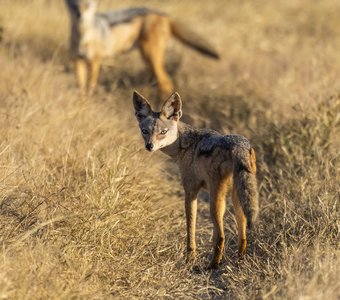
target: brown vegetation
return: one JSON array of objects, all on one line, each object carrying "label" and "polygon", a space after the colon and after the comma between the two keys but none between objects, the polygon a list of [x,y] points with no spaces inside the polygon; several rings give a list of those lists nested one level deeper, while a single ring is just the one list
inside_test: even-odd
[{"label": "brown vegetation", "polygon": [[[168,64],[184,103],[184,118],[199,126],[209,126],[221,131],[243,134],[252,140],[258,155],[259,184],[261,204],[260,220],[251,233],[247,256],[241,262],[237,261],[237,241],[234,217],[230,207],[226,215],[226,229],[227,239],[225,257],[219,271],[205,271],[211,247],[211,225],[205,194],[199,200],[198,233],[198,268],[194,272],[185,266],[185,224],[183,194],[176,168],[160,153],[151,154],[145,151],[133,113],[131,93],[136,89],[155,99],[155,83],[136,52],[129,53],[107,63],[102,73],[98,93],[90,99],[83,100],[79,98],[67,53],[68,31],[68,16],[62,1],[34,0],[2,0],[0,4],[0,26],[3,30],[0,48],[0,168],[0,238],[1,242],[0,299],[214,298],[243,299],[338,299],[340,286],[339,236],[340,34],[340,2],[331,0],[316,1],[268,1],[143,1],[144,5],[156,7],[170,13],[211,39],[224,57],[218,64],[176,43],[170,45]],[[101,1],[100,8],[121,7],[122,1]],[[128,0],[123,5],[140,5],[140,1]]]}]

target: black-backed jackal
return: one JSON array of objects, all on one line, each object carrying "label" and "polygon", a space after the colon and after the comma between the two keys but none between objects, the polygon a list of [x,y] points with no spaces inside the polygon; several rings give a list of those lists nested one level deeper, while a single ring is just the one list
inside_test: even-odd
[{"label": "black-backed jackal", "polygon": [[225,239],[223,220],[227,194],[231,193],[235,211],[238,233],[238,243],[239,255],[244,256],[246,249],[246,227],[250,228],[256,220],[258,213],[258,193],[256,175],[256,161],[255,152],[246,138],[239,135],[222,135],[215,131],[208,129],[197,129],[179,121],[182,114],[182,103],[179,95],[175,93],[164,103],[160,112],[154,112],[146,99],[135,91],[133,101],[135,112],[144,141],[146,149],[150,151],[160,150],[174,159],[179,167],[185,194],[185,208],[187,224],[187,261],[194,261],[196,252],[195,229],[196,225],[197,195],[201,188],[207,188],[210,194],[210,213],[214,227],[213,238],[214,247],[212,260],[210,264],[210,268],[216,268],[221,260],[223,252]]},{"label": "black-backed jackal", "polygon": [[70,13],[71,21],[71,47],[72,55],[75,61],[76,77],[82,93],[92,92],[96,85],[101,65],[103,58],[125,52],[138,46],[145,61],[151,68],[157,80],[161,93],[162,97],[168,97],[173,91],[173,85],[171,80],[164,67],[164,57],[167,40],[172,36],[177,38],[185,44],[213,58],[219,58],[218,53],[203,38],[187,28],[166,14],[152,9],[141,7],[119,10],[106,13],[96,13],[96,1],[92,0],[65,0]]}]

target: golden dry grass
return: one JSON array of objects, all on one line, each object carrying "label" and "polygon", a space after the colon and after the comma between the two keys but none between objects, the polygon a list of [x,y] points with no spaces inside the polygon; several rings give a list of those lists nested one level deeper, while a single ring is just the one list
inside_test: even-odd
[{"label": "golden dry grass", "polygon": [[[130,53],[108,63],[104,68],[98,93],[92,99],[79,99],[67,54],[68,34],[68,16],[62,1],[33,0],[2,0],[0,4],[0,27],[4,28],[0,48],[0,168],[0,236],[1,242],[0,299],[119,299],[148,298],[307,299],[340,299],[339,231],[340,39],[340,2],[335,0],[313,1],[193,1],[143,1],[143,5],[156,7],[176,16],[212,40],[224,57],[220,62],[211,61],[174,42],[170,47],[168,64],[184,102],[185,119],[199,126],[209,126],[222,131],[244,134],[251,139],[258,154],[259,183],[261,203],[261,212],[258,224],[251,233],[247,257],[239,263],[236,256],[236,231],[232,208],[228,209],[225,219],[227,242],[225,257],[219,271],[205,271],[211,248],[211,228],[208,206],[205,195],[200,198],[198,222],[198,271],[189,270],[185,264],[185,223],[182,191],[176,168],[160,153],[151,155],[144,150],[131,105],[132,90],[137,89],[155,98],[155,83],[141,61],[137,52]],[[140,5],[140,1],[107,1],[100,2],[100,8]]]}]

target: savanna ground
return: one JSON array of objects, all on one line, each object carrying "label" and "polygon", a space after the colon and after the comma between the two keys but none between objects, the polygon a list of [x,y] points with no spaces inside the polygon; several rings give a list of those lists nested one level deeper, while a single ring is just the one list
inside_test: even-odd
[{"label": "savanna ground", "polygon": [[175,166],[161,153],[150,154],[145,151],[134,116],[131,100],[132,91],[136,89],[155,100],[157,96],[155,82],[136,51],[108,61],[103,69],[97,94],[90,99],[80,100],[68,54],[68,17],[63,1],[33,0],[0,0],[0,25],[3,29],[0,47],[0,197],[0,236],[1,242],[0,299],[96,299],[171,298],[284,299],[340,299],[339,231],[340,47],[340,4],[338,0],[310,1],[295,0],[217,1],[100,1],[100,9],[144,4],[161,9],[175,16],[211,40],[221,53],[222,61],[212,61],[175,42],[169,45],[168,66],[184,102],[184,118],[197,126],[208,126],[222,131],[243,134],[251,140],[257,152],[261,211],[258,224],[249,235],[248,254],[242,262],[237,260],[235,222],[230,204],[225,217],[225,228],[227,235],[225,256],[219,271],[206,271],[211,249],[211,231],[207,196],[203,193],[199,200],[198,233],[198,271],[189,269],[185,264],[185,225],[183,193]]}]

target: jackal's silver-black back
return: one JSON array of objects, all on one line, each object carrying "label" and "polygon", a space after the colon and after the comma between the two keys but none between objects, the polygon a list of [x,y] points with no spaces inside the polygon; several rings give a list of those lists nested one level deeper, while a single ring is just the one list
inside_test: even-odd
[{"label": "jackal's silver-black back", "polygon": [[[105,19],[110,26],[114,26],[118,24],[128,22],[135,18],[139,16],[144,16],[148,14],[152,13],[160,15],[166,15],[159,11],[145,7],[133,7],[131,8],[115,10],[107,12],[98,12],[96,15],[100,18]],[[79,14],[79,10],[78,7],[82,2],[87,1],[95,1],[93,0],[65,0],[66,4],[68,7],[71,13],[75,14]]]},{"label": "jackal's silver-black back", "polygon": [[156,10],[151,9],[144,7],[134,7],[132,8],[116,10],[104,13],[98,13],[97,15],[100,17],[105,18],[110,26],[114,26],[118,24],[128,22],[135,18],[140,16],[144,16],[148,14],[153,13],[160,15],[165,15],[165,14]]}]

